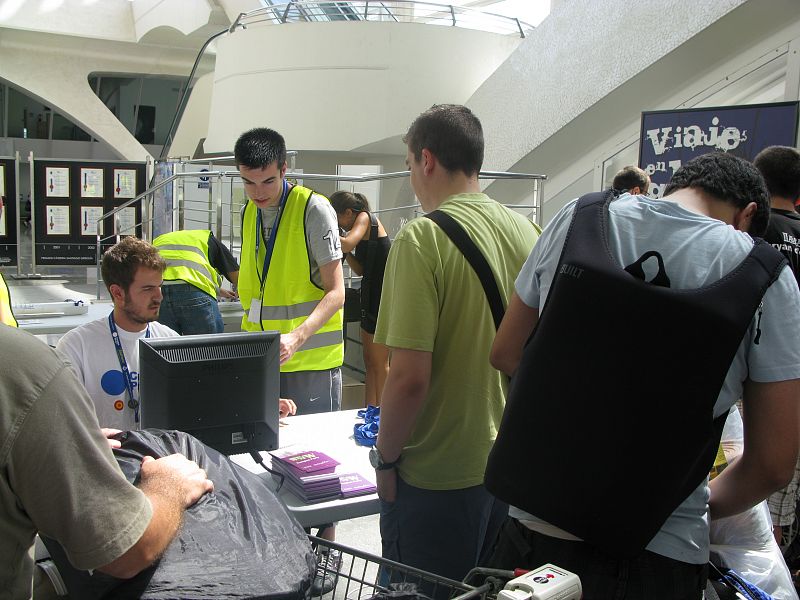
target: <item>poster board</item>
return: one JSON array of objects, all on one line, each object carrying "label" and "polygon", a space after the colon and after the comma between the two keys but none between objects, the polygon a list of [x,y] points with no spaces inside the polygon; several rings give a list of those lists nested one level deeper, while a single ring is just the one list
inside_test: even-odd
[{"label": "poster board", "polygon": [[19,245],[17,237],[17,187],[15,163],[15,158],[0,158],[0,194],[3,198],[4,205],[0,219],[0,266],[6,267],[18,265]]},{"label": "poster board", "polygon": [[683,164],[700,155],[715,151],[723,151],[751,161],[763,149],[772,145],[795,146],[797,138],[799,101],[777,103],[676,110],[643,112],[641,118],[639,167],[645,170],[651,178],[651,195],[658,198],[663,196],[664,189],[675,171]]},{"label": "poster board", "polygon": [[[118,206],[142,193],[146,186],[145,163],[123,162],[76,161],[35,159],[34,170],[35,258],[37,265],[96,265],[96,243],[98,219]],[[115,244],[113,219],[107,218],[101,223],[102,251]],[[141,201],[130,207],[122,218],[128,225],[141,224]],[[142,237],[141,225],[137,225],[125,233]]]}]

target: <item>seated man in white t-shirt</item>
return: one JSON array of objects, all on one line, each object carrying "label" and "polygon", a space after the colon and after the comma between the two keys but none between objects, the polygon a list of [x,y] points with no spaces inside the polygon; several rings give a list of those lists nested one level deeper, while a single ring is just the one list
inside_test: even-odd
[{"label": "seated man in white t-shirt", "polygon": [[114,304],[113,310],[108,316],[91,322],[70,331],[59,340],[56,350],[71,366],[91,396],[101,427],[123,430],[139,429],[139,361],[138,346],[140,338],[179,336],[174,330],[157,322],[162,299],[161,286],[166,263],[154,246],[135,237],[126,237],[102,256],[101,273]]},{"label": "seated man in white t-shirt", "polygon": [[[162,298],[161,288],[166,262],[154,246],[138,238],[127,237],[107,251],[102,258],[101,273],[114,304],[113,311],[107,316],[71,330],[59,340],[55,350],[70,364],[92,399],[101,427],[125,431],[139,429],[139,339],[147,337],[176,337],[178,333],[157,321]],[[294,401],[281,399],[279,405],[280,417],[296,414]]]}]

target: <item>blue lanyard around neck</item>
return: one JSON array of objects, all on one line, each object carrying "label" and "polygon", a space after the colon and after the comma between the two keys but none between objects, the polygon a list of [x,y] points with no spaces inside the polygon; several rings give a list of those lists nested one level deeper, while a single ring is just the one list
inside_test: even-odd
[{"label": "blue lanyard around neck", "polygon": [[[128,407],[134,410],[135,423],[139,424],[139,411],[140,401],[134,397],[132,380],[121,342],[112,311],[109,315],[108,320],[112,338],[114,343],[118,359],[125,383],[129,399],[128,402]],[[145,338],[149,338],[149,323],[146,329]]]},{"label": "blue lanyard around neck", "polygon": [[[264,262],[262,271],[259,277],[262,291],[265,283],[271,260],[280,223],[289,194],[289,186],[285,178],[283,181],[283,189],[277,212],[270,234],[269,238],[266,242]],[[255,247],[256,265],[257,263],[260,244],[263,234],[261,215],[261,210],[256,206],[257,213],[256,220]]]}]

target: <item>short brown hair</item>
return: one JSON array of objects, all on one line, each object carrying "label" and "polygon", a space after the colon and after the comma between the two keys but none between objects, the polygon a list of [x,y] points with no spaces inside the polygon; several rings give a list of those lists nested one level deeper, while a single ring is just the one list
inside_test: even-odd
[{"label": "short brown hair", "polygon": [[103,255],[101,263],[101,272],[104,283],[109,290],[111,285],[116,284],[127,292],[139,267],[149,268],[163,273],[166,268],[166,261],[159,253],[156,247],[149,243],[129,235],[107,250]]},{"label": "short brown hair", "polygon": [[423,149],[428,149],[447,171],[454,172],[460,171],[469,176],[478,174],[482,166],[484,155],[484,141],[482,127],[478,118],[467,108],[461,105],[443,104],[435,105],[420,115],[411,125],[403,140],[407,145],[415,160],[419,161]]},{"label": "short brown hair", "polygon": [[649,186],[649,178],[646,172],[638,167],[634,166],[626,166],[619,171],[615,176],[612,183],[612,188],[620,192],[629,191],[635,187],[639,187],[645,194]]}]

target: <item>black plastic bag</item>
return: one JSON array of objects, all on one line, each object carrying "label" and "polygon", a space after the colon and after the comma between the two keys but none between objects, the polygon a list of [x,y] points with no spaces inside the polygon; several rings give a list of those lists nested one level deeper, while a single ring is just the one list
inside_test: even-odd
[{"label": "black plastic bag", "polygon": [[152,429],[118,434],[123,447],[113,451],[127,480],[137,484],[143,456],[161,457],[180,452],[205,469],[216,489],[186,511],[182,527],[159,561],[130,580],[120,580],[98,572],[79,571],[72,567],[59,544],[51,539],[43,538],[72,598],[132,598],[163,599],[260,598],[274,600],[305,599],[316,569],[315,555],[304,531],[263,478],[236,465],[223,455],[183,432]]}]

